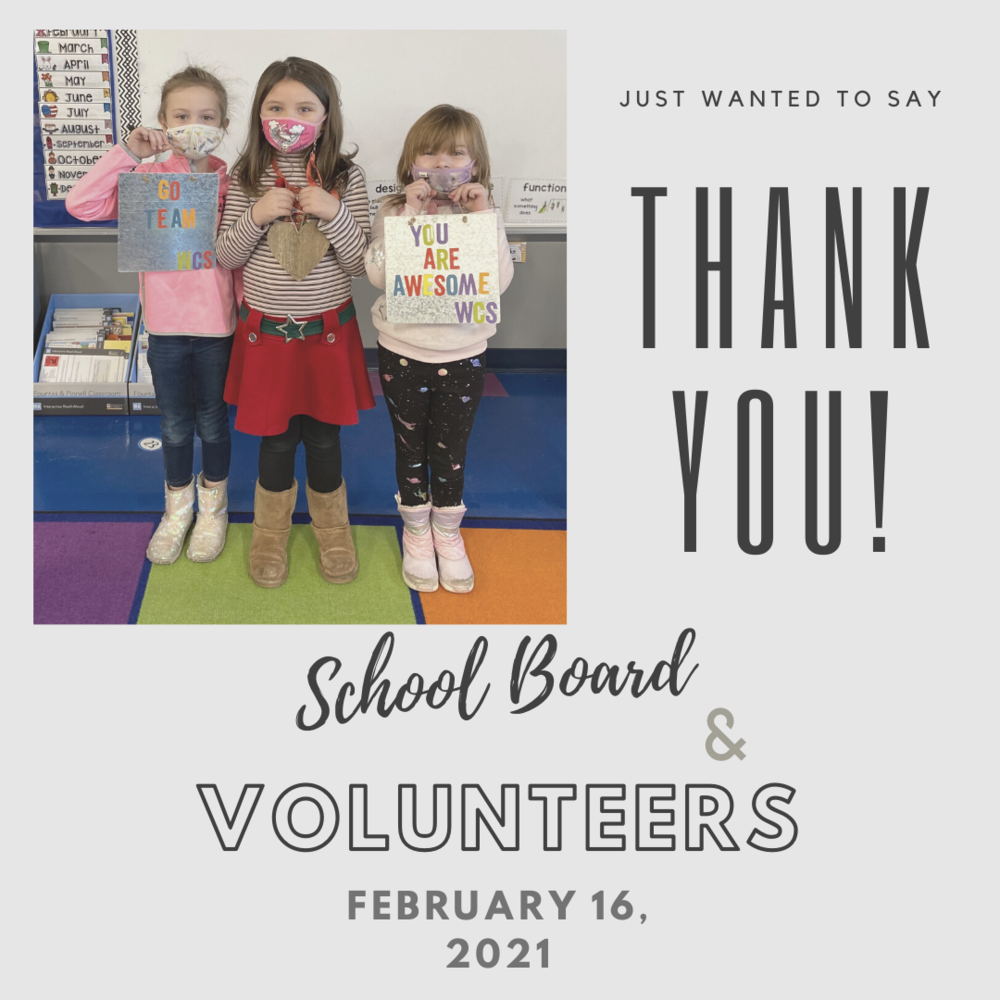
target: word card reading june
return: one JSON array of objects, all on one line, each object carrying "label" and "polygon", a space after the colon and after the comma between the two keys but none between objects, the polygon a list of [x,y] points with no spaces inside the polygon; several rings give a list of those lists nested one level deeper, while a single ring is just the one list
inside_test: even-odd
[{"label": "word card reading june", "polygon": [[120,175],[118,188],[119,202],[118,272],[145,271],[175,271],[209,269],[215,268],[214,244],[219,200],[219,177],[215,172],[202,174],[175,173],[132,173]]},{"label": "word card reading june", "polygon": [[385,223],[386,319],[395,323],[497,323],[500,319],[497,217],[492,211],[472,214],[432,215],[387,217]]}]

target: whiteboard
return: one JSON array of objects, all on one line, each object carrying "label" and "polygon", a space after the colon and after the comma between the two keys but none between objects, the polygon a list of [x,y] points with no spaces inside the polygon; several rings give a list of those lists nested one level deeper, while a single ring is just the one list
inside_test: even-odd
[{"label": "whiteboard", "polygon": [[268,63],[293,55],[313,60],[328,69],[340,83],[346,147],[359,146],[357,161],[370,181],[393,178],[407,130],[420,115],[438,103],[450,103],[475,113],[484,125],[494,177],[566,177],[566,36],[564,31],[342,31],[210,31],[138,30],[137,39],[143,124],[155,127],[162,83],[191,61],[217,74],[230,94],[230,132],[217,154],[232,166],[244,142],[256,83]]}]

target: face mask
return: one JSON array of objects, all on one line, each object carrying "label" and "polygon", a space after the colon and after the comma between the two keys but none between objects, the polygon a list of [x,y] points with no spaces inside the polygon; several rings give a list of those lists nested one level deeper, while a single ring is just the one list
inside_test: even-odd
[{"label": "face mask", "polygon": [[311,123],[289,118],[262,118],[262,125],[265,137],[269,144],[282,153],[288,153],[304,149],[313,144],[318,135],[319,127],[323,122]]},{"label": "face mask", "polygon": [[447,193],[472,180],[475,163],[474,161],[465,166],[450,168],[420,169],[415,164],[411,166],[411,175],[414,180],[423,179],[427,181],[431,188],[440,193]]},{"label": "face mask", "polygon": [[214,151],[221,143],[224,137],[224,130],[217,127],[198,124],[193,124],[167,129],[165,134],[171,146],[175,152],[190,159],[200,159]]}]

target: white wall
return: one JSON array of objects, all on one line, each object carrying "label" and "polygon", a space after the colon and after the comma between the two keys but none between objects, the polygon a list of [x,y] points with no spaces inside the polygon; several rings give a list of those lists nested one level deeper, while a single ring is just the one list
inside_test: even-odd
[{"label": "white wall", "polygon": [[476,113],[483,122],[490,151],[493,174],[505,177],[566,177],[566,61],[565,32],[553,31],[165,31],[138,31],[139,64],[144,124],[155,126],[161,83],[191,60],[217,73],[229,88],[231,100],[231,131],[219,155],[232,165],[245,138],[254,89],[263,69],[272,61],[294,55],[314,60],[327,68],[340,82],[347,143],[359,145],[358,161],[369,179],[392,178],[405,134],[417,117],[437,103],[452,103]]}]

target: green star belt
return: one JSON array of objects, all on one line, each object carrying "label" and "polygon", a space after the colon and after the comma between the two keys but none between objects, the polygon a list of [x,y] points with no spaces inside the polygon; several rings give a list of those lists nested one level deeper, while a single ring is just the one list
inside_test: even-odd
[{"label": "green star belt", "polygon": [[[296,339],[301,340],[308,336],[317,335],[323,332],[324,324],[322,320],[314,320],[307,322],[301,322],[289,315],[284,322],[278,322],[262,316],[259,323],[259,328],[262,333],[285,337],[286,343]],[[341,327],[357,316],[353,300],[346,307],[337,313],[338,323]],[[250,312],[246,304],[242,303],[240,307],[240,317],[244,322],[248,319]]]}]

